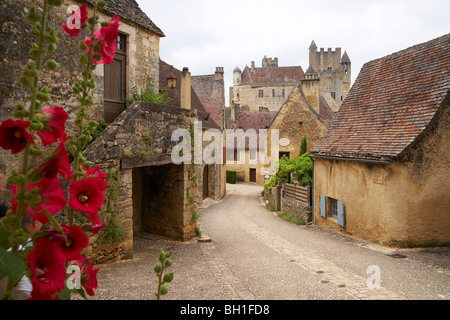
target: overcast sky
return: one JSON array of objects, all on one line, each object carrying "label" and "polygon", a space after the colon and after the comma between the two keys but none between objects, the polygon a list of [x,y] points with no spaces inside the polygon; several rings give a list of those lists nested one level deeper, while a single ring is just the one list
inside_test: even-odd
[{"label": "overcast sky", "polygon": [[141,8],[149,17],[166,35],[160,42],[160,58],[178,69],[189,67],[192,75],[214,74],[216,67],[225,67],[226,104],[228,107],[229,89],[232,84],[233,69],[237,66],[242,70],[253,61],[260,68],[263,56],[270,58],[278,57],[280,66],[301,66],[306,71],[309,65],[308,49],[313,39],[319,48],[342,48],[342,54],[346,50],[352,62],[352,83],[356,78],[363,64],[367,62],[433,39],[450,32],[450,0],[310,0],[170,0],[164,1],[146,0],[137,0]]}]

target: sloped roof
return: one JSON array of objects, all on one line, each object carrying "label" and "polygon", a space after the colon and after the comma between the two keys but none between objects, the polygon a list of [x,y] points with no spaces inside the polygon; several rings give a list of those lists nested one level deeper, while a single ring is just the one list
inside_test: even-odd
[{"label": "sloped roof", "polygon": [[241,85],[255,84],[274,83],[299,82],[303,80],[304,74],[303,70],[301,66],[287,67],[256,68],[249,68],[247,65],[241,75]]},{"label": "sloped roof", "polygon": [[224,82],[222,77],[221,80],[216,79],[216,74],[210,75],[192,76],[191,78],[192,86],[205,109],[209,113],[211,117],[220,128],[222,126],[223,118],[223,113],[225,105],[225,87]]},{"label": "sloped roof", "polygon": [[261,129],[268,129],[271,125],[278,113],[279,112],[243,112],[245,113],[240,113],[238,117],[235,122],[234,128],[235,130],[239,129],[243,129],[245,131],[250,129],[254,129],[257,131]]},{"label": "sloped roof", "polygon": [[450,34],[370,62],[365,64],[325,137],[316,144],[311,151],[315,155],[392,161],[404,152],[407,147],[413,144],[430,124],[445,98],[450,92]]},{"label": "sloped roof", "polygon": [[[178,80],[178,85],[174,88],[170,89],[168,95],[173,101],[169,104],[174,107],[181,108],[181,86],[179,85],[181,77],[181,71],[175,68],[171,65],[161,60],[160,61],[160,65],[159,88],[161,89],[167,87],[167,78],[171,72]],[[198,111],[199,122],[200,120],[204,128],[220,129],[220,127],[214,120],[211,116],[211,113],[206,110],[199,98],[193,87],[191,85],[191,108]]]},{"label": "sloped roof", "polygon": [[[106,10],[101,10],[110,15],[117,14],[123,21],[127,21],[135,23],[140,26],[146,29],[155,33],[161,37],[165,37],[165,36],[161,29],[153,23],[151,19],[143,12],[138,3],[134,0],[105,0],[107,4]],[[88,3],[92,4],[92,0],[75,0],[82,3]]]},{"label": "sloped roof", "polygon": [[[237,118],[233,129],[235,130],[232,135],[237,138],[230,142],[228,138],[231,135],[227,135],[227,148],[235,147],[239,149],[243,147],[246,149],[250,149],[252,143],[251,139],[248,139],[248,134],[249,135],[257,139],[253,142],[257,142],[260,149],[264,149],[264,144],[260,144],[259,141],[261,137],[260,134],[260,130],[268,130],[277,116],[278,112],[244,112],[239,114],[238,118]],[[238,145],[238,139],[245,139],[245,146]]]}]

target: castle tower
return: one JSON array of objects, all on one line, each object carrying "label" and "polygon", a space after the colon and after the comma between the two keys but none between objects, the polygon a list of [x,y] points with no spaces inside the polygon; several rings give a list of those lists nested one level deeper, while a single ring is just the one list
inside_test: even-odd
[{"label": "castle tower", "polygon": [[309,61],[310,69],[317,71],[319,71],[319,68],[317,56],[317,47],[314,40],[313,40],[309,48]]},{"label": "castle tower", "polygon": [[343,56],[341,60],[341,64],[343,72],[344,91],[344,95],[345,97],[347,96],[351,86],[351,61],[346,51],[345,51]]},{"label": "castle tower", "polygon": [[241,71],[238,66],[234,69],[233,74],[233,85],[236,86],[241,84]]},{"label": "castle tower", "polygon": [[[342,54],[341,48],[337,48],[333,51],[330,47],[326,50],[323,48],[318,49],[314,39],[309,48],[309,53],[310,67],[308,70],[310,74],[310,78],[315,71],[320,79],[319,86],[319,95],[325,98],[330,107],[335,111],[337,111],[349,92],[351,84],[351,62],[347,53]],[[305,76],[309,76],[306,73]]]}]

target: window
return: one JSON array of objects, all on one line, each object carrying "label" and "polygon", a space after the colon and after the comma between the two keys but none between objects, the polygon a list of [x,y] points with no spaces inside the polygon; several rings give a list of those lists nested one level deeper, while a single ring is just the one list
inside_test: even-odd
[{"label": "window", "polygon": [[250,150],[249,153],[249,160],[255,161],[256,160],[256,156],[257,154],[256,150]]},{"label": "window", "polygon": [[341,227],[345,227],[346,223],[346,218],[345,207],[344,203],[339,201],[336,199],[322,195],[320,195],[320,216],[326,219],[326,218],[331,217],[337,220],[337,222]]},{"label": "window", "polygon": [[263,98],[264,96],[264,90],[259,90],[259,98]]},{"label": "window", "polygon": [[275,89],[272,89],[272,97],[275,97]]},{"label": "window", "polygon": [[338,201],[336,199],[330,198],[331,202],[330,200],[331,206],[331,216],[337,219],[338,217]]},{"label": "window", "polygon": [[114,62],[104,66],[104,121],[111,124],[119,114],[124,110],[126,105],[125,103],[127,82],[126,73],[127,49],[127,37],[123,34],[119,34],[117,41],[118,50],[116,52],[114,56]]},{"label": "window", "polygon": [[333,99],[336,99],[336,92],[331,92],[331,95]]},{"label": "window", "polygon": [[282,96],[284,99],[285,95],[285,89],[282,89]]},{"label": "window", "polygon": [[226,154],[226,160],[232,162],[236,161],[240,161],[240,152],[239,150],[227,149]]}]

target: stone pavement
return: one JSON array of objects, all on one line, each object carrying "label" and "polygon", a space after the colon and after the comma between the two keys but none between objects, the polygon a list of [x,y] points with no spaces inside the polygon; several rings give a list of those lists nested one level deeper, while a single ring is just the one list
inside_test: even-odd
[{"label": "stone pavement", "polygon": [[[440,248],[401,250],[380,247],[312,226],[299,226],[283,221],[266,209],[260,194],[262,188],[251,185],[236,185],[227,185],[228,195],[224,200],[217,202],[209,200],[200,214],[200,226],[202,238],[182,243],[144,234],[135,238],[134,259],[100,266],[98,275],[99,285],[95,299],[155,300],[157,280],[153,267],[159,256],[159,248],[174,251],[174,265],[167,271],[173,271],[175,276],[165,300],[392,300],[409,299],[450,300],[450,248]],[[378,281],[381,287],[372,288]]]}]

